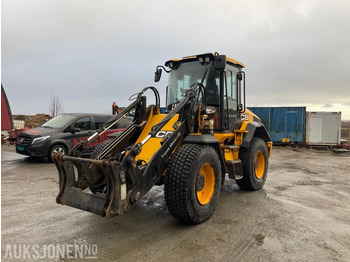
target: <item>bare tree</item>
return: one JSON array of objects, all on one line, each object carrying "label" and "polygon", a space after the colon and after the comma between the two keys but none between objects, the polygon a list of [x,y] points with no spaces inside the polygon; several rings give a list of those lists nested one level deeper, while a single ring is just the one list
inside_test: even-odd
[{"label": "bare tree", "polygon": [[59,98],[56,96],[52,95],[51,97],[49,109],[50,110],[50,114],[54,117],[63,112],[62,104],[60,102]]}]

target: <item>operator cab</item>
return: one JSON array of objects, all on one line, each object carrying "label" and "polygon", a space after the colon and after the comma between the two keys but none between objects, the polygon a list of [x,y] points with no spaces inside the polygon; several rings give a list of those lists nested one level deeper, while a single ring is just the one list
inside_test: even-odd
[{"label": "operator cab", "polygon": [[[214,129],[219,132],[231,131],[238,128],[241,123],[240,116],[242,107],[244,109],[241,88],[245,85],[241,85],[243,64],[237,61],[222,55],[208,53],[206,54],[198,55],[184,58],[180,60],[169,60],[164,65],[170,68],[169,72],[169,83],[167,88],[166,107],[167,111],[172,110],[176,105],[184,97],[185,91],[189,89],[193,84],[197,83],[203,85],[205,92],[205,100],[200,96],[200,102],[206,106],[212,106],[216,108],[216,112],[214,125]],[[160,78],[161,69],[157,69],[156,77],[158,72]]]}]

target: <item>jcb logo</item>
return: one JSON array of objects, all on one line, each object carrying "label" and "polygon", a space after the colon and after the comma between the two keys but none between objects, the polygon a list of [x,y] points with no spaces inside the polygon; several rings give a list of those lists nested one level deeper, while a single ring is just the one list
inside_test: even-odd
[{"label": "jcb logo", "polygon": [[249,115],[247,114],[242,114],[241,116],[241,120],[244,121],[248,121],[249,119]]},{"label": "jcb logo", "polygon": [[159,131],[156,135],[157,138],[162,138],[171,134],[172,133],[174,132],[172,131]]}]

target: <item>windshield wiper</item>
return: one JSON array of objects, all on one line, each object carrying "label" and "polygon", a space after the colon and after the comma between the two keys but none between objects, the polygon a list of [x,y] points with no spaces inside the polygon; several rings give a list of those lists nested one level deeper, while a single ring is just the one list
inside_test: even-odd
[{"label": "windshield wiper", "polygon": [[54,129],[52,128],[54,127],[48,126],[42,125],[44,126],[41,127],[46,128]]}]

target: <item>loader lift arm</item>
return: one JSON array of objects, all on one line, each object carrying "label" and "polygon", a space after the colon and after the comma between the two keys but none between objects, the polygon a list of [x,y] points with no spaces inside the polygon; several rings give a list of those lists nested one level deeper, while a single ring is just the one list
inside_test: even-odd
[{"label": "loader lift arm", "polygon": [[[204,87],[198,82],[185,92],[184,97],[161,121],[153,126],[147,136],[140,142],[135,142],[145,127],[148,117],[159,112],[159,95],[157,90],[153,87],[143,89],[132,103],[113,119],[105,124],[85,142],[79,144],[66,156],[59,153],[54,156],[54,161],[59,173],[59,192],[55,202],[70,206],[104,216],[110,217],[127,212],[129,208],[150,190],[157,182],[166,169],[167,161],[180,141],[190,132],[197,128],[190,119],[199,114],[198,98],[200,93],[205,99]],[[80,153],[88,143],[105,132],[135,107],[135,114],[133,124],[112,141],[110,145],[101,152],[96,159],[83,159]],[[155,152],[147,163],[135,160],[142,150],[144,145],[149,139],[154,138],[157,134],[176,115],[178,115],[177,121],[173,125],[174,132],[162,139],[160,148]],[[156,95],[156,106],[150,106],[146,111],[146,97],[142,94],[150,88]],[[106,182],[104,191],[92,193],[87,189],[95,182],[102,179]]]}]

